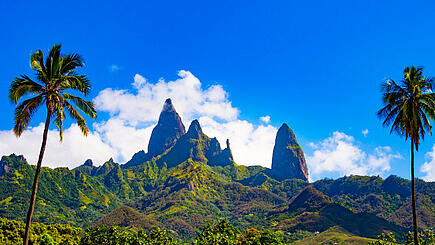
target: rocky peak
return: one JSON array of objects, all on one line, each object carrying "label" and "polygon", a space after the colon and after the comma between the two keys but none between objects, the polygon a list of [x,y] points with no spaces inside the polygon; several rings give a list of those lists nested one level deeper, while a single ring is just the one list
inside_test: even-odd
[{"label": "rocky peak", "polygon": [[1,176],[9,172],[14,169],[17,169],[24,164],[28,164],[26,159],[25,159],[23,155],[18,155],[12,154],[8,156],[2,156],[1,160],[0,161],[0,176]]},{"label": "rocky peak", "polygon": [[289,179],[294,178],[301,179],[307,181],[308,179],[308,171],[303,152],[301,148],[297,142],[294,133],[285,122],[278,130],[273,151],[272,164],[272,173],[279,179]]},{"label": "rocky peak", "polygon": [[172,147],[176,140],[180,137],[185,134],[185,129],[183,124],[179,115],[176,111],[172,103],[171,99],[168,98],[165,102],[162,110],[159,117],[158,123],[153,130],[151,136],[148,146],[148,153],[150,157],[153,157],[159,155],[168,149]]},{"label": "rocky peak", "polygon": [[114,162],[113,158],[110,158],[109,160],[102,165],[98,167],[95,171],[94,175],[99,175],[108,173],[114,169],[118,164]]},{"label": "rocky peak", "polygon": [[211,139],[210,144],[209,150],[213,155],[216,154],[221,151],[221,147],[219,142],[218,141],[216,137],[215,137]]},{"label": "rocky peak", "polygon": [[93,161],[91,159],[87,159],[84,163],[83,165],[85,166],[92,167],[93,167]]},{"label": "rocky peak", "polygon": [[283,123],[283,124],[279,129],[277,133],[275,145],[282,146],[298,146],[295,135],[288,125],[285,123]]},{"label": "rocky peak", "polygon": [[234,162],[228,138],[226,141],[226,148],[222,150],[220,145],[216,138],[212,138],[210,142],[208,152],[207,150],[206,156],[208,160],[208,164],[213,166],[214,165],[218,165],[223,166],[231,164]]},{"label": "rocky peak", "polygon": [[187,135],[190,137],[188,138],[193,138],[197,139],[203,135],[203,133],[200,125],[198,119],[197,121],[196,119],[192,121],[187,132]]},{"label": "rocky peak", "polygon": [[169,97],[168,99],[166,99],[164,104],[163,107],[162,111],[169,112],[176,112],[174,107],[172,103],[172,101]]}]

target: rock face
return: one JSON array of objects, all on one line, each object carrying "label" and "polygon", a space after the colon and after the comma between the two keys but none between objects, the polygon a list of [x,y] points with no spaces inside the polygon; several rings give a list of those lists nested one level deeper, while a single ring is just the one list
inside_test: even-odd
[{"label": "rock face", "polygon": [[213,138],[210,140],[209,147],[206,153],[206,157],[208,160],[208,164],[212,166],[218,165],[223,166],[230,164],[234,162],[232,154],[230,147],[229,141],[227,138],[226,144],[226,148],[222,150],[220,145],[216,138]]},{"label": "rock face", "polygon": [[272,172],[277,178],[282,179],[289,179],[294,178],[301,179],[307,181],[308,179],[308,171],[303,152],[301,148],[297,142],[294,134],[292,130],[284,123],[279,129],[277,133],[275,144],[273,152],[272,163]]},{"label": "rock face", "polygon": [[198,121],[199,120],[193,120],[189,127],[187,133],[180,137],[176,142],[173,148],[169,151],[161,156],[157,161],[160,165],[164,163],[169,167],[175,166],[189,159],[194,161],[205,162],[210,165],[219,165],[224,166],[233,163],[233,158],[229,147],[229,143],[227,141],[227,149],[222,150],[220,145],[216,138],[211,139],[206,135],[204,134]]},{"label": "rock face", "polygon": [[93,167],[93,161],[91,159],[87,159],[84,163],[83,165],[85,166],[92,167]]},{"label": "rock face", "polygon": [[167,99],[164,104],[162,111],[160,115],[158,123],[152,132],[148,147],[148,154],[151,158],[161,154],[168,149],[173,146],[176,140],[185,134],[185,129],[180,117],[176,111],[172,103],[171,99]]}]

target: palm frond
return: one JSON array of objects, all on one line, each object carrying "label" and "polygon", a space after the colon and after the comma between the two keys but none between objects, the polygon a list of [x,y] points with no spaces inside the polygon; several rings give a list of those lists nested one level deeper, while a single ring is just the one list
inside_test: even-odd
[{"label": "palm frond", "polygon": [[61,74],[66,74],[72,71],[78,67],[80,67],[84,66],[84,62],[82,57],[79,55],[75,53],[71,54],[69,54],[62,57],[62,66],[61,71],[60,69]]},{"label": "palm frond", "polygon": [[56,126],[59,130],[59,134],[60,142],[64,141],[63,140],[63,121],[65,117],[64,110],[61,103],[57,103],[56,105],[56,109],[54,111],[55,118],[54,123],[55,121]]},{"label": "palm frond", "polygon": [[37,76],[40,81],[48,81],[47,72],[46,68],[44,64],[43,57],[43,52],[40,50],[39,50],[34,53],[31,54],[31,61],[32,69],[35,69],[37,72]]},{"label": "palm frond", "polygon": [[36,111],[40,105],[44,102],[44,99],[42,95],[40,95],[26,100],[22,102],[16,107],[15,112],[15,123],[14,128],[13,130],[16,136],[20,136],[28,125],[32,116]]},{"label": "palm frond", "polygon": [[89,131],[88,127],[87,127],[85,119],[76,111],[72,105],[65,100],[64,102],[64,106],[66,107],[69,114],[77,123],[83,135],[87,136],[87,135]]},{"label": "palm frond", "polygon": [[70,74],[57,81],[56,84],[61,90],[70,89],[77,90],[84,94],[83,95],[87,96],[90,92],[91,86],[89,79],[84,75],[79,75],[79,74],[75,72],[71,72]]},{"label": "palm frond", "polygon": [[62,96],[67,100],[72,102],[82,111],[87,115],[93,119],[95,118],[97,113],[94,105],[93,102],[89,101],[86,101],[81,98],[67,93],[63,93]]},{"label": "palm frond", "polygon": [[391,125],[390,133],[395,132],[400,135],[413,139],[417,151],[420,140],[424,140],[425,133],[431,133],[432,127],[428,118],[435,119],[435,95],[432,91],[434,81],[433,78],[425,78],[423,75],[423,67],[405,67],[403,75],[403,79],[400,86],[392,80],[389,80],[382,85],[383,95],[382,99],[385,106],[377,113],[378,117],[383,119],[383,125],[387,126]]},{"label": "palm frond", "polygon": [[21,75],[20,77],[16,77],[12,82],[10,86],[9,92],[9,96],[8,96],[10,100],[17,104],[20,99],[25,95],[28,93],[35,94],[40,94],[44,92],[44,87],[42,86],[25,75]]}]

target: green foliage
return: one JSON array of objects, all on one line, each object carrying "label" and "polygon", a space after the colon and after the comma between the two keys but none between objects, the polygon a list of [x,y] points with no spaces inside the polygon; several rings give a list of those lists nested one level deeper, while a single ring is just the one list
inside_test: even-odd
[{"label": "green foliage", "polygon": [[227,245],[236,244],[237,238],[240,233],[241,232],[231,224],[229,224],[227,220],[224,219],[216,224],[209,223],[201,229],[194,241],[191,243],[194,245]]},{"label": "green foliage", "polygon": [[44,234],[39,241],[40,245],[58,245],[58,244],[51,235],[47,234]]},{"label": "green foliage", "polygon": [[381,233],[383,234],[379,235],[377,240],[372,242],[369,242],[369,245],[393,245],[397,244],[397,242],[395,237],[393,233],[389,233],[387,234]]},{"label": "green foliage", "polygon": [[255,245],[270,244],[279,245],[284,244],[284,240],[282,234],[280,234],[274,231],[270,230],[259,231],[255,229],[246,229],[245,232],[240,235],[239,235],[237,244],[246,245]]},{"label": "green foliage", "polygon": [[179,243],[171,235],[167,234],[166,230],[158,228],[148,231],[146,231],[141,229],[137,231],[130,229],[122,228],[118,226],[110,226],[103,225],[94,227],[87,228],[81,239],[79,245],[116,245],[120,244],[127,245],[144,245],[148,244],[163,245],[174,245]]},{"label": "green foliage", "polygon": [[[406,195],[406,185],[409,191],[409,181],[394,176],[383,180],[379,177],[359,176],[344,177],[336,180],[322,180],[312,183],[313,187],[324,194],[316,196],[328,198],[328,202],[338,203],[344,206],[321,210],[322,205],[312,205],[314,201],[308,201],[307,205],[317,207],[308,210],[302,206],[302,213],[296,209],[288,210],[289,204],[309,183],[295,179],[278,181],[270,177],[260,168],[233,165],[221,166],[210,166],[206,163],[188,160],[173,168],[159,167],[154,160],[128,167],[109,161],[99,167],[83,165],[73,170],[65,168],[42,168],[34,216],[36,221],[48,224],[65,223],[84,228],[96,223],[100,218],[106,216],[100,224],[127,226],[149,229],[159,226],[172,231],[175,238],[185,241],[193,239],[197,230],[204,226],[206,220],[215,220],[225,218],[241,231],[252,227],[258,230],[273,229],[294,233],[301,230],[322,232],[332,226],[339,225],[349,229],[357,235],[374,237],[381,232],[386,221],[376,217],[387,218],[396,224],[409,225],[408,201],[411,195]],[[23,157],[12,155],[1,159],[0,166],[9,170],[0,175],[0,217],[12,219],[21,219],[25,216],[27,205],[34,167],[28,165]],[[419,193],[418,199],[421,225],[426,227],[431,225],[433,215],[435,195],[435,187],[433,183],[417,180],[416,187]],[[138,212],[125,212],[113,211],[127,203]],[[376,225],[358,227],[369,221]],[[403,240],[406,233],[396,236]],[[353,214],[350,210],[354,212],[371,214]],[[247,178],[235,181],[243,176]],[[354,219],[360,220],[355,224]]]},{"label": "green foliage", "polygon": [[[79,243],[80,239],[81,229],[67,225],[62,224],[46,225],[38,223],[33,223],[31,229],[31,244],[52,245],[75,245]],[[20,221],[11,220],[0,218],[0,244],[10,245],[15,244],[22,244],[22,237],[24,233],[25,224]]]},{"label": "green foliage", "polygon": [[[395,235],[392,233],[385,234],[383,233],[379,235],[377,240],[369,243],[369,245],[395,245],[399,244],[396,239]],[[426,230],[418,234],[418,239],[419,245],[431,245],[435,244],[435,238],[433,230],[429,229]],[[403,244],[404,245],[413,245],[414,243],[413,232],[409,232],[407,235],[406,240]]]},{"label": "green foliage", "polygon": [[243,232],[241,232],[226,220],[224,219],[215,224],[209,223],[202,228],[200,232],[198,232],[197,236],[192,243],[194,245],[233,245],[231,244],[250,245],[273,244],[277,245],[284,244],[282,235],[274,231],[269,230],[259,231],[253,228],[247,229]]},{"label": "green foliage", "polygon": [[374,240],[362,237],[356,236],[340,227],[336,226],[332,227],[325,231],[320,233],[313,233],[309,234],[305,233],[299,234],[303,238],[292,242],[291,244],[298,245],[311,245],[315,244],[330,245],[336,244],[345,245],[367,245],[367,243]]}]

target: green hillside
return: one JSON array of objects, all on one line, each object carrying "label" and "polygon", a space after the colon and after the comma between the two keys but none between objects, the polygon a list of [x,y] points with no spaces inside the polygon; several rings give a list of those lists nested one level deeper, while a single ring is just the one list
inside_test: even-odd
[{"label": "green hillside", "polygon": [[353,234],[339,227],[332,227],[325,231],[315,235],[311,235],[300,240],[296,241],[291,244],[296,245],[303,245],[322,244],[326,245],[327,244],[332,244],[336,243],[340,245],[342,244],[351,245],[366,245],[374,239],[370,239],[356,236]]},{"label": "green hillside", "polygon": [[[186,241],[193,239],[197,232],[208,223],[225,218],[238,229],[274,230],[282,234],[297,234],[301,232],[324,232],[333,227],[339,227],[356,236],[372,238],[383,232],[394,232],[399,239],[403,239],[411,225],[409,181],[393,176],[384,179],[372,176],[349,176],[335,180],[325,179],[310,183],[306,181],[308,174],[304,157],[293,132],[285,123],[276,139],[272,169],[256,166],[239,166],[234,162],[228,139],[223,150],[217,140],[204,134],[197,119],[193,121],[186,132],[180,118],[170,100],[166,100],[158,123],[151,136],[148,152],[139,151],[125,164],[121,165],[110,159],[96,167],[90,159],[76,169],[60,168],[42,168],[33,220],[46,224],[61,223],[83,228],[103,224],[149,229],[156,227],[165,228],[178,239]],[[0,158],[0,218],[23,220],[27,211],[34,169],[23,156],[11,155]],[[422,228],[435,227],[435,183],[418,180],[416,185],[419,221]]]},{"label": "green hillside", "polygon": [[[375,238],[377,234],[386,231],[395,231],[400,237],[407,231],[400,226],[406,226],[407,217],[399,214],[408,211],[408,196],[402,187],[406,180],[391,176],[385,180],[377,177],[357,176],[346,177],[335,180],[323,180],[312,183],[305,201],[300,203],[296,196],[308,186],[307,182],[295,179],[280,181],[270,178],[266,168],[239,166],[235,164],[224,166],[210,166],[205,162],[188,160],[174,167],[160,166],[153,160],[137,165],[128,167],[109,161],[99,167],[83,165],[73,170],[65,168],[43,168],[35,212],[35,221],[47,224],[63,223],[81,227],[87,227],[122,205],[127,205],[139,211],[144,217],[136,217],[140,213],[126,219],[119,218],[120,214],[116,211],[106,218],[119,225],[142,227],[162,226],[175,233],[177,237],[184,239],[192,238],[197,230],[209,221],[225,217],[239,228],[275,229],[290,232],[302,230],[323,232],[334,226],[339,226],[357,235]],[[1,163],[9,169],[0,178],[0,216],[4,218],[22,220],[25,216],[31,185],[32,168],[22,156],[10,155],[2,158]],[[430,213],[420,218],[427,227],[433,227],[434,199],[433,183],[419,181],[417,186],[420,214]],[[376,201],[368,201],[376,195],[382,202],[385,212]],[[375,224],[362,226],[372,230],[364,230],[357,224]],[[320,201],[315,198],[321,195]]]}]

